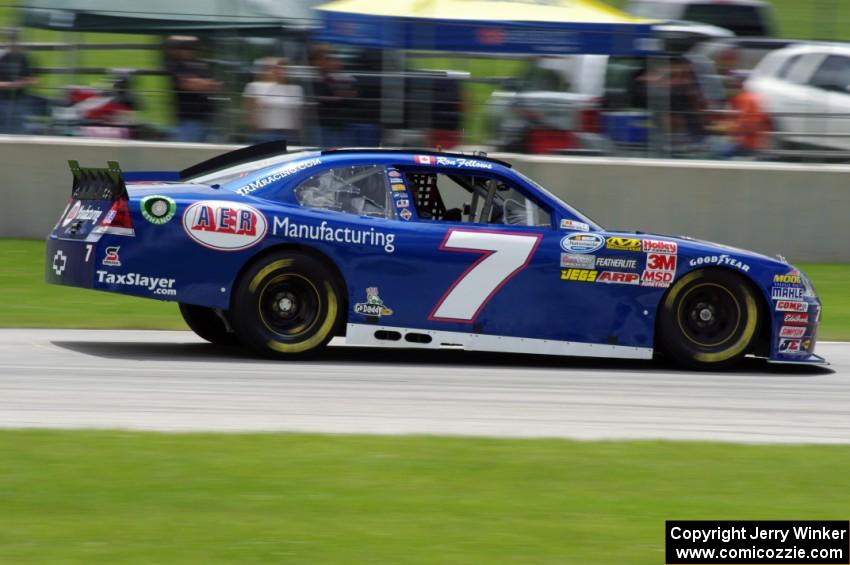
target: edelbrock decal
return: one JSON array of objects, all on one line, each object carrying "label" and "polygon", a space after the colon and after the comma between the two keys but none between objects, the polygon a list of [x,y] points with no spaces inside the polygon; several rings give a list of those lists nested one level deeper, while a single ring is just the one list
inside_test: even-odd
[{"label": "edelbrock decal", "polygon": [[580,233],[566,236],[560,240],[560,245],[563,251],[570,253],[591,253],[601,248],[605,243],[605,238],[597,234],[587,233]]},{"label": "edelbrock decal", "polygon": [[382,247],[386,253],[392,253],[396,250],[394,244],[395,234],[376,230],[372,228],[366,229],[353,229],[349,227],[334,227],[323,221],[318,225],[296,223],[287,216],[281,217],[274,216],[272,232],[275,236],[279,234],[293,239],[305,239],[338,243]]},{"label": "edelbrock decal", "polygon": [[264,215],[256,209],[241,203],[221,201],[200,201],[188,207],[183,215],[183,226],[186,233],[200,245],[213,249],[225,251],[238,251],[254,246],[264,238],[268,229],[268,223]]},{"label": "edelbrock decal", "polygon": [[289,163],[272,172],[267,175],[237,189],[236,192],[242,196],[246,196],[272,183],[287,177],[293,174],[321,164],[321,159],[317,158],[312,158],[307,160],[293,163]]}]

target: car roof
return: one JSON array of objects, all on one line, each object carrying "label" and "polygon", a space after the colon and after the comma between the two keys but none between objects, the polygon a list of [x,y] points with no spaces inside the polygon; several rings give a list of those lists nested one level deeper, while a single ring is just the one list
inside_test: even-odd
[{"label": "car roof", "polygon": [[365,155],[370,154],[395,154],[409,156],[425,155],[439,157],[451,157],[469,159],[474,159],[494,163],[511,169],[511,164],[505,161],[487,156],[484,152],[473,152],[468,154],[457,152],[447,152],[430,149],[392,148],[334,148],[321,150],[321,155],[352,155],[361,154]]},{"label": "car roof", "polygon": [[850,55],[850,44],[846,43],[814,42],[801,44],[793,45],[774,51],[776,57],[787,57],[800,54],[819,54],[817,53]]}]

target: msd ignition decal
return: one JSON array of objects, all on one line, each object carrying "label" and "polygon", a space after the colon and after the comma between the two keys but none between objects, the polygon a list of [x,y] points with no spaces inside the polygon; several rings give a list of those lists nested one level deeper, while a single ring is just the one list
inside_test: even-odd
[{"label": "msd ignition decal", "polygon": [[272,172],[267,175],[237,189],[236,192],[242,196],[246,196],[272,183],[292,175],[293,174],[321,164],[321,159],[317,158],[313,158],[304,161],[287,164]]},{"label": "msd ignition decal", "polygon": [[291,238],[369,246],[382,247],[386,253],[392,253],[396,250],[394,245],[395,234],[378,231],[373,228],[365,229],[355,229],[348,227],[336,227],[329,225],[327,221],[322,221],[320,225],[301,224],[291,221],[289,217],[276,217],[273,220],[272,234],[276,236],[280,235]]},{"label": "msd ignition decal", "polygon": [[586,232],[590,230],[589,224],[569,219],[561,219],[560,224],[560,229],[579,231],[584,231]]},{"label": "msd ignition decal", "polygon": [[102,262],[103,265],[108,266],[112,266],[121,267],[121,262],[118,254],[120,247],[118,246],[110,246],[105,249],[105,256]]},{"label": "msd ignition decal", "polygon": [[808,303],[799,301],[782,300],[778,300],[775,309],[776,311],[789,312],[808,312]]},{"label": "msd ignition decal", "polygon": [[560,245],[564,252],[582,254],[591,253],[601,248],[605,243],[605,238],[596,234],[589,233],[587,234],[574,234],[566,236],[560,240]]},{"label": "msd ignition decal", "polygon": [[677,255],[673,254],[655,253],[648,253],[647,258],[646,268],[643,272],[641,278],[641,285],[651,287],[664,288],[669,287],[675,277],[675,273],[677,264]]},{"label": "msd ignition decal", "polygon": [[145,197],[140,200],[140,207],[142,215],[147,222],[157,225],[161,225],[170,222],[176,214],[177,206],[174,200],[167,196],[155,195],[151,195]]},{"label": "msd ignition decal", "polygon": [[393,311],[387,307],[379,296],[378,287],[370,287],[366,289],[367,298],[365,302],[354,304],[354,312],[366,316],[379,318],[383,316],[388,316],[392,315]]},{"label": "msd ignition decal", "polygon": [[188,207],[183,215],[183,226],[186,233],[199,244],[210,249],[226,251],[238,251],[254,246],[265,237],[268,227],[267,220],[261,212],[252,207],[240,203],[221,201],[200,201]]},{"label": "msd ignition decal", "polygon": [[173,287],[175,283],[175,279],[152,277],[137,273],[115,274],[101,270],[97,270],[98,283],[142,288],[156,295],[174,296],[178,293]]},{"label": "msd ignition decal", "polygon": [[744,272],[748,272],[750,270],[750,266],[725,254],[723,255],[719,255],[700,257],[689,260],[689,266],[694,267],[716,265],[730,266],[739,269]]}]

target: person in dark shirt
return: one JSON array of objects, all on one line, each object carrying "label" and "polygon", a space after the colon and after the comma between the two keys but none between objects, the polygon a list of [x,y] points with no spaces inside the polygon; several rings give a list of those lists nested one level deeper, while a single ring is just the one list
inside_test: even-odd
[{"label": "person in dark shirt", "polygon": [[329,51],[327,47],[320,45],[314,48],[312,55],[313,63],[319,72],[314,89],[321,138],[320,142],[323,147],[344,147],[353,145],[351,124],[356,116],[352,115],[358,111],[355,104],[356,94],[353,76],[341,72],[339,62]]},{"label": "person in dark shirt", "polygon": [[7,47],[0,49],[0,132],[16,134],[24,132],[26,118],[29,113],[29,105],[30,99],[26,89],[35,83],[26,54],[19,47],[17,30],[9,30],[6,34]]},{"label": "person in dark shirt", "polygon": [[175,140],[187,142],[202,142],[206,141],[215,110],[210,95],[221,90],[221,83],[211,77],[208,65],[197,58],[196,46],[197,40],[193,38],[172,38],[169,43],[169,51],[166,66],[172,80],[172,87],[175,95],[177,126]]}]

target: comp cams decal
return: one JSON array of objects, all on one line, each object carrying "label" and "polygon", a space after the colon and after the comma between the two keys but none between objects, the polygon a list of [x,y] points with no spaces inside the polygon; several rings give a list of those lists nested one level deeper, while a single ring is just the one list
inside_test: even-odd
[{"label": "comp cams decal", "polygon": [[778,300],[775,309],[776,311],[789,312],[808,312],[808,303],[800,301]]},{"label": "comp cams decal", "polygon": [[183,214],[183,226],[185,231],[191,238],[202,246],[221,251],[237,251],[251,247],[263,240],[268,229],[268,223],[264,215],[256,209],[241,203],[221,201],[200,201],[189,206]]},{"label": "comp cams decal", "polygon": [[366,229],[353,229],[349,227],[337,227],[329,225],[327,221],[323,221],[318,225],[296,223],[287,216],[281,217],[274,216],[273,221],[272,232],[275,236],[280,235],[291,238],[369,246],[382,247],[386,253],[392,253],[396,250],[394,245],[395,234],[376,230],[372,228]]},{"label": "comp cams decal", "polygon": [[150,223],[157,225],[161,225],[170,222],[176,214],[177,206],[174,200],[170,197],[159,195],[151,195],[145,197],[140,200],[140,207],[143,218]]},{"label": "comp cams decal", "polygon": [[271,173],[237,189],[236,192],[242,196],[246,196],[272,183],[287,177],[293,174],[321,164],[321,159],[317,158],[313,158],[307,160],[293,163],[289,163],[272,172]]},{"label": "comp cams decal", "polygon": [[101,270],[96,270],[98,283],[105,284],[142,288],[156,295],[174,296],[178,293],[173,287],[175,283],[175,279],[152,277],[136,273],[116,274]]}]

